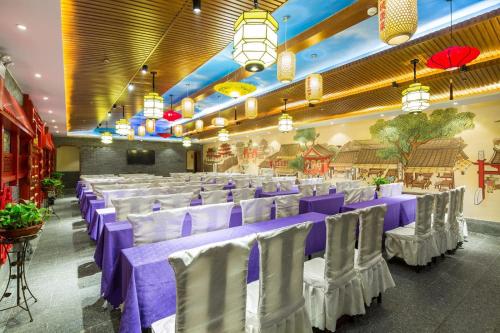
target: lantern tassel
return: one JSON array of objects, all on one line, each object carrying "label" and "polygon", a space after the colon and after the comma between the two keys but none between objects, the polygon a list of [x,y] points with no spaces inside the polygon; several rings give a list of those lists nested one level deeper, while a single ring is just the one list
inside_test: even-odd
[{"label": "lantern tassel", "polygon": [[453,81],[451,78],[449,82],[450,98],[450,100],[453,100],[454,99],[453,92]]}]

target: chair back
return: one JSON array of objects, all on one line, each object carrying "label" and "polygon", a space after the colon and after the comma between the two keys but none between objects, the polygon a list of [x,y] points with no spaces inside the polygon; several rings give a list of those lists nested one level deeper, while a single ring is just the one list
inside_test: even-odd
[{"label": "chair back", "polygon": [[330,184],[326,182],[318,184],[315,185],[316,193],[315,195],[318,196],[324,195],[328,195],[330,190]]},{"label": "chair back", "polygon": [[223,184],[204,184],[203,187],[203,191],[212,191],[221,190],[226,186]]},{"label": "chair back", "polygon": [[391,197],[392,195],[393,188],[392,184],[381,184],[380,187],[380,191],[381,197]]},{"label": "chair back", "polygon": [[257,238],[260,254],[259,288],[258,316],[261,327],[283,320],[288,317],[297,310],[304,305],[303,288],[303,273],[305,240],[313,224],[307,222],[289,227],[270,231],[258,234]]},{"label": "chair back", "polygon": [[271,181],[269,182],[262,182],[262,191],[265,192],[276,192],[277,190],[277,182]]},{"label": "chair back", "polygon": [[225,203],[227,202],[229,190],[216,190],[212,191],[206,191],[200,192],[201,197],[202,201],[202,205],[210,204]]},{"label": "chair back", "polygon": [[237,179],[233,179],[232,183],[234,184],[236,188],[248,188],[250,185],[250,179],[246,178],[239,178]]},{"label": "chair back", "polygon": [[111,190],[103,190],[101,193],[106,208],[111,207],[113,207],[112,201],[113,199],[124,198],[134,196],[138,196],[143,195],[142,190],[136,189],[115,189]]},{"label": "chair back", "polygon": [[165,210],[179,208],[188,207],[190,206],[193,194],[190,192],[185,193],[181,193],[164,195],[159,195],[155,196],[155,202],[159,202],[161,210]]},{"label": "chair back", "polygon": [[299,191],[304,197],[310,197],[314,195],[314,189],[315,185],[311,184],[300,184],[302,185],[298,185]]},{"label": "chair back", "polygon": [[180,186],[174,186],[173,189],[175,192],[173,193],[185,193],[189,192],[192,193],[192,199],[198,199],[201,191],[201,189],[200,185],[182,185]]},{"label": "chair back", "polygon": [[294,185],[293,181],[289,180],[285,180],[283,181],[279,181],[279,187],[280,191],[291,191],[293,189],[293,185]]},{"label": "chair back", "polygon": [[187,208],[177,208],[168,210],[158,211],[146,214],[130,214],[126,217],[132,226],[133,232],[134,246],[163,241],[171,239],[180,238],[182,235],[182,228],[187,212]]},{"label": "chair back", "polygon": [[458,230],[459,227],[457,219],[457,198],[459,195],[459,191],[455,189],[451,189],[449,192],[449,201],[447,218],[447,222],[450,228],[454,230]]},{"label": "chair back", "polygon": [[361,188],[360,202],[373,200],[375,197],[376,186],[367,186]]},{"label": "chair back", "polygon": [[459,193],[457,201],[458,201],[458,209],[457,209],[459,214],[461,214],[463,213],[464,203],[465,190],[465,186],[459,186],[458,189]]},{"label": "chair back", "polygon": [[143,190],[146,195],[166,195],[171,193],[171,191],[169,187],[165,187],[165,186],[163,187],[154,187]]},{"label": "chair back", "polygon": [[155,196],[138,196],[136,197],[131,197],[116,199],[112,199],[112,203],[115,208],[116,214],[116,221],[126,221],[129,214],[146,214],[152,212],[153,204],[155,200]]},{"label": "chair back", "polygon": [[228,229],[232,210],[235,204],[231,202],[222,203],[189,207],[188,211],[191,217],[191,226],[192,224],[191,234],[195,234],[224,229]]},{"label": "chair back", "polygon": [[243,224],[251,224],[256,222],[267,221],[271,219],[271,212],[274,199],[272,198],[258,198],[246,200],[241,200],[240,203],[242,211],[242,218]]},{"label": "chair back", "polygon": [[354,188],[350,189],[346,189],[343,191],[344,195],[344,204],[348,204],[360,202],[362,191],[362,189],[358,188]]},{"label": "chair back", "polygon": [[416,216],[415,227],[415,235],[419,235],[422,236],[427,234],[431,231],[431,227],[432,215],[434,204],[434,194],[426,194],[418,197],[417,198]]},{"label": "chair back", "polygon": [[358,224],[359,216],[358,212],[353,211],[327,217],[325,221],[326,223],[326,238],[325,267],[324,276],[329,285],[336,286],[344,285],[347,280],[353,277],[355,273],[354,266],[354,261],[356,237],[356,229]]},{"label": "chair back", "polygon": [[449,192],[443,192],[435,194],[435,202],[433,214],[434,217],[432,227],[435,230],[444,230],[445,226],[445,218],[447,210],[447,206],[449,201]]},{"label": "chair back", "polygon": [[263,187],[262,186],[263,181],[261,177],[254,177],[256,178],[251,178],[250,182],[251,186],[255,188],[259,187]]},{"label": "chair back", "polygon": [[384,222],[384,218],[388,207],[384,204],[370,207],[359,210],[359,218],[360,222],[358,246],[358,266],[363,267],[369,267],[382,256],[382,241]]},{"label": "chair back", "polygon": [[256,190],[255,188],[238,188],[236,189],[232,189],[231,191],[233,199],[233,201],[235,205],[239,205],[241,200],[246,200],[255,198],[255,194]]},{"label": "chair back", "polygon": [[299,214],[299,201],[303,194],[296,194],[292,195],[287,195],[275,196],[274,199],[276,207],[276,218],[281,218],[290,216],[294,216]]},{"label": "chair back", "polygon": [[168,260],[175,274],[176,282],[176,306],[175,333],[212,332],[245,332],[246,314],[246,297],[248,262],[250,250],[255,240],[253,236],[230,240],[226,242],[215,243],[205,246],[176,252],[170,255]]},{"label": "chair back", "polygon": [[397,182],[399,183],[395,183],[391,184],[393,185],[391,193],[392,196],[397,196],[402,195],[403,189],[403,185],[405,185],[401,182]]}]

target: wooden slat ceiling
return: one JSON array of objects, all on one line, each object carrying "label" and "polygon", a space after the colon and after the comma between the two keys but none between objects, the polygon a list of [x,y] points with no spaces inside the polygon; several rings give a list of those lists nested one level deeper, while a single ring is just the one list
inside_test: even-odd
[{"label": "wooden slat ceiling", "polygon": [[[212,0],[203,2],[203,14],[198,16],[192,12],[192,0],[62,0],[62,23],[68,131],[83,130],[95,127],[98,122],[104,119],[107,112],[123,93],[131,79],[136,76],[138,92],[118,102],[128,105],[127,116],[132,116],[141,100],[138,96],[142,96],[149,88],[150,80],[136,75],[143,64],[148,63],[150,70],[160,70],[157,82],[157,91],[163,92],[215,55],[230,43],[233,35],[233,24],[241,12],[251,9],[253,0]],[[259,0],[259,7],[273,12],[287,0]]]},{"label": "wooden slat ceiling", "polygon": [[[231,120],[227,129],[234,134],[276,125],[283,105],[282,99],[286,97],[291,105],[288,110],[298,124],[310,123],[335,118],[347,113],[351,114],[361,111],[366,112],[393,108],[401,104],[401,93],[411,82],[413,74],[410,60],[416,58],[420,60],[418,71],[419,82],[430,86],[432,95],[438,98],[433,101],[448,99],[450,77],[454,80],[455,97],[459,98],[477,94],[496,92],[481,87],[489,87],[497,91],[500,80],[500,23],[499,10],[472,19],[457,26],[454,34],[457,45],[471,45],[481,49],[481,55],[469,66],[467,72],[446,72],[426,68],[425,63],[429,56],[449,46],[449,36],[447,28],[405,44],[326,72],[323,76],[325,100],[312,108],[304,102],[304,80],[259,97],[259,117],[254,120],[244,120],[244,105],[237,105],[237,116],[238,122],[234,121],[234,107],[223,111],[221,115]],[[209,125],[202,133],[195,133],[192,123],[186,125],[186,131],[200,139],[215,137],[217,130]],[[211,115],[203,118],[207,126],[216,115]],[[397,81],[399,87],[392,88],[392,81]]]}]

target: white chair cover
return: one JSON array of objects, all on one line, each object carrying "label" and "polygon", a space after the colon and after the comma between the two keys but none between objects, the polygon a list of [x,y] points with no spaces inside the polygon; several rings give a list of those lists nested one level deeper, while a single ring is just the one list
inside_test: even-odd
[{"label": "white chair cover", "polygon": [[193,194],[189,192],[187,193],[182,193],[163,195],[159,195],[155,196],[155,202],[159,202],[161,210],[173,209],[178,208],[189,207],[192,199]]},{"label": "white chair cover", "polygon": [[402,195],[403,189],[404,184],[401,182],[397,183],[393,183],[392,186],[393,186],[392,188],[391,195],[393,196],[397,196]]},{"label": "white chair cover", "polygon": [[144,193],[147,195],[166,195],[171,193],[171,191],[169,187],[167,187],[163,186],[165,187],[155,187],[144,190]]},{"label": "white chair cover", "polygon": [[314,195],[314,189],[315,185],[311,184],[300,184],[302,185],[298,185],[299,191],[304,197],[310,197]]},{"label": "white chair cover", "polygon": [[346,189],[343,191],[344,195],[344,204],[348,204],[360,202],[361,197],[362,193],[362,189],[360,188],[354,188],[352,189]]},{"label": "white chair cover", "polygon": [[293,189],[293,185],[294,185],[293,181],[288,180],[286,181],[280,181],[279,184],[280,191],[291,191]]},{"label": "white chair cover", "polygon": [[432,257],[440,255],[431,231],[431,222],[434,203],[434,195],[430,194],[417,197],[417,208],[415,226],[414,228],[401,227],[386,232],[386,238],[385,242],[387,255],[389,259],[395,256],[403,259],[409,265],[414,266],[418,265],[422,266],[432,261]]},{"label": "white chair cover", "polygon": [[326,183],[316,184],[315,188],[316,190],[316,196],[327,195],[329,194],[330,188],[330,184],[325,182]]},{"label": "white chair cover", "polygon": [[358,247],[355,258],[355,268],[357,273],[361,280],[365,304],[369,306],[373,298],[384,292],[388,289],[395,286],[394,280],[382,255],[382,237],[383,233],[384,219],[387,209],[386,205],[379,205],[359,210],[360,221]]},{"label": "white chair cover", "polygon": [[[241,238],[177,252],[170,255],[168,259],[174,271],[176,280],[176,314],[152,323],[152,329],[154,333],[166,333],[245,332],[246,311],[248,256],[255,240],[253,236]],[[209,269],[214,267],[218,269]]]},{"label": "white chair cover", "polygon": [[228,198],[229,190],[216,190],[212,191],[204,191],[200,193],[202,201],[202,205],[211,204],[224,203],[228,201]]},{"label": "white chair cover", "polygon": [[142,191],[144,190],[134,189],[117,189],[113,190],[103,190],[101,193],[102,197],[104,201],[105,207],[113,207],[112,201],[113,199],[124,198],[134,196],[139,196],[143,194]]},{"label": "white chair cover", "polygon": [[223,184],[204,184],[203,187],[203,191],[212,191],[221,190],[223,189],[225,185]]},{"label": "white chair cover", "polygon": [[337,182],[336,183],[336,189],[337,193],[343,193],[346,189],[350,189],[352,188],[351,185],[352,182],[350,181],[339,181]]},{"label": "white chair cover", "polygon": [[262,185],[262,191],[265,192],[273,192],[277,191],[277,183],[273,181],[269,182],[263,182]]},{"label": "white chair cover", "polygon": [[446,229],[445,220],[447,208],[449,201],[449,192],[443,192],[441,193],[435,194],[435,204],[434,208],[433,217],[432,231],[435,243],[439,254],[444,254],[447,250],[447,244]]},{"label": "white chair cover", "polygon": [[118,199],[113,199],[112,203],[115,208],[116,214],[116,221],[126,221],[129,214],[146,214],[152,211],[153,205],[155,198],[154,196],[139,196],[137,197],[130,197]]},{"label": "white chair cover", "polygon": [[252,178],[250,182],[252,187],[256,188],[258,187],[262,187],[263,183],[263,179],[259,177],[255,178]]},{"label": "white chair cover", "polygon": [[384,184],[380,185],[380,193],[381,197],[391,197],[392,195],[393,188],[392,184]]},{"label": "white chair cover", "polygon": [[241,200],[240,203],[242,211],[242,218],[243,224],[249,224],[257,222],[266,221],[271,220],[271,211],[274,199],[272,198],[260,198],[245,200]]},{"label": "white chair cover", "polygon": [[201,189],[200,185],[183,185],[181,186],[174,186],[173,188],[176,194],[177,193],[185,193],[189,192],[192,193],[192,199],[198,199],[201,191]]},{"label": "white chair cover", "polygon": [[248,188],[250,185],[250,179],[246,178],[242,178],[240,179],[233,179],[232,183],[234,184],[236,188]]},{"label": "white chair cover", "polygon": [[228,203],[222,203],[209,205],[193,206],[189,207],[188,211],[191,217],[191,222],[192,226],[191,235],[228,228],[230,220],[232,209],[234,207],[234,203],[230,202]]},{"label": "white chair cover", "polygon": [[303,194],[295,194],[293,195],[288,195],[274,196],[276,208],[276,218],[281,218],[290,216],[294,216],[299,214],[299,202]]},{"label": "white chair cover", "polygon": [[306,308],[308,311],[312,326],[324,330],[335,331],[337,319],[344,315],[357,315],[365,313],[363,293],[361,281],[354,268],[354,260],[356,237],[356,228],[358,224],[358,212],[349,212],[327,217],[326,222],[326,251],[324,259],[319,257],[305,262],[304,267],[304,291]]},{"label": "white chair cover", "polygon": [[460,236],[460,228],[459,223],[457,217],[459,208],[460,192],[458,189],[452,189],[448,192],[450,197],[449,202],[447,216],[446,220],[447,220],[446,230],[447,236],[447,249],[452,250],[456,249],[459,242],[461,241]]},{"label": "white chair cover", "polygon": [[367,186],[361,188],[360,202],[373,200],[375,197],[376,186]]},{"label": "white chair cover", "polygon": [[187,208],[177,208],[179,209],[174,209],[159,211],[147,214],[130,214],[126,217],[132,226],[133,232],[134,246],[168,240],[178,238],[182,236],[182,229],[186,214],[187,214]]},{"label": "white chair cover", "polygon": [[458,205],[457,220],[459,225],[459,229],[460,241],[463,242],[464,238],[468,236],[468,232],[467,223],[465,218],[463,214],[464,204],[465,190],[465,186],[458,187],[459,192],[457,202],[458,200]]},{"label": "white chair cover", "polygon": [[255,198],[255,194],[256,190],[255,188],[240,188],[238,189],[232,189],[231,191],[233,199],[233,201],[235,205],[239,205],[241,200],[246,200]]},{"label": "white chair cover", "polygon": [[304,304],[303,289],[304,242],[313,224],[303,223],[294,226],[262,233],[257,236],[260,254],[260,265],[259,280],[249,284],[247,294],[247,316],[246,333],[298,333],[313,332]]}]

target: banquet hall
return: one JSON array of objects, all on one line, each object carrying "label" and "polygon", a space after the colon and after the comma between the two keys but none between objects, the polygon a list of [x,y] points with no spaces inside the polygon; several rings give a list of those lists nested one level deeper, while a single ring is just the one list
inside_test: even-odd
[{"label": "banquet hall", "polygon": [[500,332],[500,0],[0,0],[0,8],[0,276],[0,332],[236,333],[425,332]]}]

